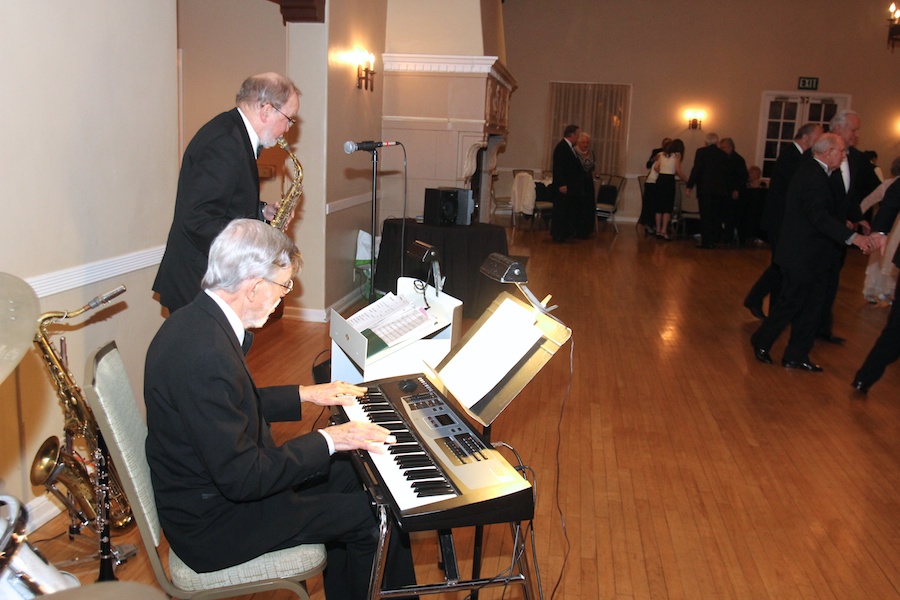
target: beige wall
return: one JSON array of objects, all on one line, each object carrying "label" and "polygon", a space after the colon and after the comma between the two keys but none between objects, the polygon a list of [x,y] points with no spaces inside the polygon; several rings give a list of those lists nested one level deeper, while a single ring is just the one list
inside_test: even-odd
[{"label": "beige wall", "polygon": [[[286,33],[278,5],[270,2],[248,2],[240,0],[178,0],[178,47],[181,52],[182,70],[182,93],[181,116],[183,127],[180,140],[179,162],[184,149],[199,129],[215,115],[234,108],[236,94],[242,82],[250,75],[271,71],[284,73],[286,66]],[[268,202],[276,202],[281,196],[287,155],[278,147],[262,151],[259,164],[276,167],[276,178],[261,180],[261,197]],[[285,138],[291,145],[295,144],[298,132],[291,130]],[[174,211],[174,195],[170,200],[170,209]],[[252,51],[247,52],[247,46],[252,46]]]},{"label": "beige wall", "polygon": [[[143,359],[150,339],[163,320],[150,291],[158,248],[164,243],[177,176],[177,96],[176,9],[174,0],[136,3],[112,3],[96,0],[77,2],[3,2],[0,6],[2,73],[0,80],[0,127],[5,143],[0,146],[0,192],[6,216],[0,224],[0,270],[27,280],[40,292],[40,311],[73,310],[122,282],[129,290],[110,307],[78,318],[60,330],[67,338],[70,369],[79,384],[83,385],[87,355],[110,339],[117,341],[136,392],[142,387]],[[61,435],[64,415],[34,348],[0,387],[0,491],[30,502],[35,498],[27,473],[38,446],[51,434]]]},{"label": "beige wall", "polygon": [[[358,152],[348,155],[343,150],[345,141],[381,140],[381,119],[385,77],[381,58],[385,47],[385,27],[389,1],[344,0],[328,3],[327,78],[327,110],[315,116],[326,126],[322,135],[323,173],[327,175],[327,186],[322,207],[323,223],[316,252],[323,255],[321,281],[325,282],[321,307],[338,304],[349,294],[355,294],[359,286],[353,281],[357,234],[359,230],[370,231],[372,226],[371,195],[372,169],[371,152]],[[374,92],[357,88],[357,70],[355,65],[348,64],[343,57],[354,50],[364,50],[374,55]]]},{"label": "beige wall", "polygon": [[[883,166],[900,153],[898,55],[885,48],[886,2],[853,3],[836,0],[786,3],[775,0],[761,0],[747,4],[706,1],[671,3],[592,1],[551,3],[540,0],[514,0],[503,4],[508,66],[520,85],[511,100],[509,144],[499,160],[501,168],[540,167],[549,81],[625,83],[634,85],[626,174],[632,178],[640,175],[650,150],[665,136],[682,137],[688,146],[686,166],[690,168],[695,150],[707,130],[735,138],[738,152],[751,164],[755,162],[761,95],[764,90],[796,91],[799,76],[819,77],[819,92],[852,94],[852,107],[863,115],[860,148],[877,150]],[[689,106],[701,106],[709,112],[701,133],[688,131],[681,112]],[[626,187],[626,213],[635,218],[639,212],[638,189],[633,178]]]},{"label": "beige wall", "polygon": [[412,53],[458,55],[484,55],[484,40],[482,32],[482,0],[454,0],[451,4],[444,0],[389,0],[388,5],[387,36],[386,53]]}]

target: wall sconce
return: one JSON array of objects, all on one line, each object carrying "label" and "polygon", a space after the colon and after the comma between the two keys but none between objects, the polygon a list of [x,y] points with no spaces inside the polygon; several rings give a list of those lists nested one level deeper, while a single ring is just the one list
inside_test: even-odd
[{"label": "wall sconce", "polygon": [[685,113],[685,117],[688,121],[688,128],[692,130],[702,130],[702,121],[706,116],[706,111],[689,109]]},{"label": "wall sconce", "polygon": [[368,55],[362,60],[357,63],[357,67],[358,71],[357,76],[357,89],[363,89],[363,87],[367,90],[374,91],[374,76],[376,73],[374,70],[374,55],[368,52]]},{"label": "wall sconce", "polygon": [[900,9],[897,9],[896,5],[892,3],[889,8],[888,29],[888,47],[891,47],[892,53],[896,44],[900,43]]}]

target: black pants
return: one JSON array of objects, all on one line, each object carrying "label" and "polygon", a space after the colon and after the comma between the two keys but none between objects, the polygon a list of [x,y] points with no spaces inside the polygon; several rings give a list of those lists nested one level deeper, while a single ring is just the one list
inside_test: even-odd
[{"label": "black pants", "polygon": [[900,280],[899,278],[894,295],[894,300],[885,327],[856,375],[856,380],[860,381],[867,385],[871,385],[880,379],[888,365],[900,359]]},{"label": "black pants", "polygon": [[812,274],[802,269],[782,269],[783,281],[781,291],[765,320],[751,337],[751,341],[754,346],[768,351],[787,326],[791,327],[790,339],[783,355],[783,360],[795,362],[809,362],[809,352],[813,347],[817,328],[821,321],[824,294],[828,284],[830,272]]},{"label": "black pants", "polygon": [[834,322],[833,311],[833,307],[839,288],[841,270],[845,261],[846,255],[846,249],[845,249],[836,268],[831,273],[831,278],[826,289],[823,304],[822,318],[816,333],[821,336],[828,337],[833,335],[833,328]]},{"label": "black pants", "polygon": [[[313,486],[304,486],[301,495],[329,494],[328,502],[318,514],[309,516],[301,531],[275,549],[310,543],[325,543],[328,563],[323,576],[326,597],[351,600],[368,598],[369,581],[378,541],[378,524],[368,496],[362,489],[360,481],[349,460],[344,457],[336,457],[333,461],[328,480]],[[395,588],[416,583],[408,535],[395,525],[391,536],[385,578],[385,587]]]},{"label": "black pants", "polygon": [[775,250],[777,243],[777,235],[770,235],[770,245],[772,256],[770,264],[753,285],[745,298],[744,304],[747,306],[756,306],[761,307],[767,295],[770,299],[770,310],[780,291],[782,278],[780,269],[775,262]]},{"label": "black pants", "polygon": [[569,239],[575,235],[575,227],[580,198],[576,195],[572,194],[557,194],[554,200],[551,222],[551,235],[554,241],[560,242]]},{"label": "black pants", "polygon": [[698,191],[698,201],[700,213],[701,227],[701,242],[703,246],[710,246],[719,242],[722,231],[723,218],[723,214],[726,198],[724,195],[703,193],[702,191]]}]

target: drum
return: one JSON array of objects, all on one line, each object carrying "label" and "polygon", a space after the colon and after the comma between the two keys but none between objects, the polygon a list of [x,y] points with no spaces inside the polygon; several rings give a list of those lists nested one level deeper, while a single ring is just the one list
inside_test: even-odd
[{"label": "drum", "polygon": [[28,513],[18,500],[10,496],[0,496],[0,598],[27,599],[77,587],[81,584],[75,576],[58,570],[44,560],[28,542],[24,534]]}]

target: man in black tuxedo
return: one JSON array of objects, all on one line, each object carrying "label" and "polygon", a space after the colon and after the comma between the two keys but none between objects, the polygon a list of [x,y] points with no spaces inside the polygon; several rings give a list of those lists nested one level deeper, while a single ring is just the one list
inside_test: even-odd
[{"label": "man in black tuxedo", "polygon": [[[257,219],[233,220],[212,243],[202,290],[192,303],[170,315],[149,345],[145,366],[144,396],[147,410],[147,456],[161,525],[174,552],[196,572],[209,572],[239,564],[270,551],[306,543],[325,543],[327,552],[325,587],[328,598],[366,598],[378,537],[378,525],[368,497],[344,452],[359,448],[382,454],[394,439],[388,430],[370,423],[351,422],[314,431],[276,445],[270,432],[270,421],[299,421],[303,405],[347,405],[367,389],[339,382],[309,386],[289,385],[257,388],[244,360],[253,336],[246,329],[261,327],[292,285],[292,278],[300,265],[300,253],[287,235]],[[389,586],[416,583],[407,538],[398,531],[398,543],[390,549]]]},{"label": "man in black tuxedo", "polygon": [[[869,233],[869,225],[864,219],[859,207],[862,200],[880,184],[873,165],[863,152],[855,147],[859,139],[860,117],[853,110],[841,110],[830,121],[830,132],[839,135],[846,143],[847,153],[839,169],[831,175],[836,194],[846,197],[851,210],[848,218],[865,233]],[[830,343],[837,344],[843,343],[844,339],[833,334],[833,307],[839,287],[840,273],[843,263],[844,256],[842,255],[839,268],[832,272],[834,276],[826,292],[825,308],[817,333],[818,338]]]},{"label": "man in black tuxedo", "polygon": [[788,189],[784,218],[775,257],[783,278],[781,291],[768,316],[751,338],[756,358],[762,362],[771,364],[770,349],[780,334],[790,323],[791,335],[782,359],[782,366],[816,372],[823,369],[810,361],[809,352],[813,346],[817,326],[820,322],[828,285],[835,270],[839,269],[846,246],[855,245],[867,253],[878,245],[869,237],[856,233],[846,225],[850,209],[846,197],[837,197],[830,182],[830,173],[839,168],[845,151],[844,142],[838,135],[828,133],[822,135],[812,148],[814,158],[803,161],[792,179]]},{"label": "man in black tuxedo", "polygon": [[551,185],[554,195],[553,211],[551,221],[551,237],[556,242],[563,242],[574,236],[576,223],[577,209],[584,200],[584,188],[583,184],[584,174],[580,161],[575,154],[574,146],[580,133],[580,128],[576,125],[570,125],[565,128],[563,138],[556,146],[553,153],[553,181]]},{"label": "man in black tuxedo", "polygon": [[793,142],[782,149],[778,156],[773,169],[762,217],[762,228],[767,234],[773,260],[750,290],[744,301],[744,306],[757,318],[764,319],[763,302],[766,297],[770,296],[770,305],[777,296],[781,283],[781,277],[778,267],[774,261],[774,256],[784,213],[784,207],[788,186],[804,155],[809,155],[809,149],[816,142],[823,132],[821,125],[808,123],[799,128]]},{"label": "man in black tuxedo", "polygon": [[743,232],[741,225],[741,218],[745,212],[741,206],[742,194],[747,187],[748,171],[745,159],[736,151],[734,142],[732,138],[727,137],[720,140],[719,146],[727,155],[725,175],[727,197],[726,198],[723,213],[724,233],[727,240],[735,236],[741,241],[739,234]]},{"label": "man in black tuxedo", "polygon": [[[852,384],[855,389],[863,394],[867,393],[870,387],[881,378],[887,366],[900,358],[900,278],[894,292],[894,298],[885,327],[857,373]],[[878,239],[883,253],[886,242],[886,235],[891,229],[900,210],[900,179],[896,179],[887,190],[872,224],[873,238]],[[895,251],[892,262],[900,269],[900,247]]]},{"label": "man in black tuxedo", "polygon": [[724,207],[728,197],[726,180],[727,164],[727,155],[718,145],[719,139],[717,134],[709,133],[706,137],[706,145],[696,151],[694,162],[685,190],[688,196],[696,186],[701,220],[701,240],[699,248],[714,248],[721,235],[722,229]]},{"label": "man in black tuxedo", "polygon": [[171,313],[192,301],[200,290],[200,281],[206,269],[208,252],[212,240],[234,218],[272,219],[276,209],[259,200],[260,186],[256,161],[260,148],[274,146],[278,137],[284,135],[295,121],[299,108],[299,91],[290,79],[275,73],[266,73],[246,79],[236,97],[236,108],[215,117],[201,128],[190,142],[183,157],[176,196],[174,216],[164,254],[152,289],[159,294],[161,304]]}]

